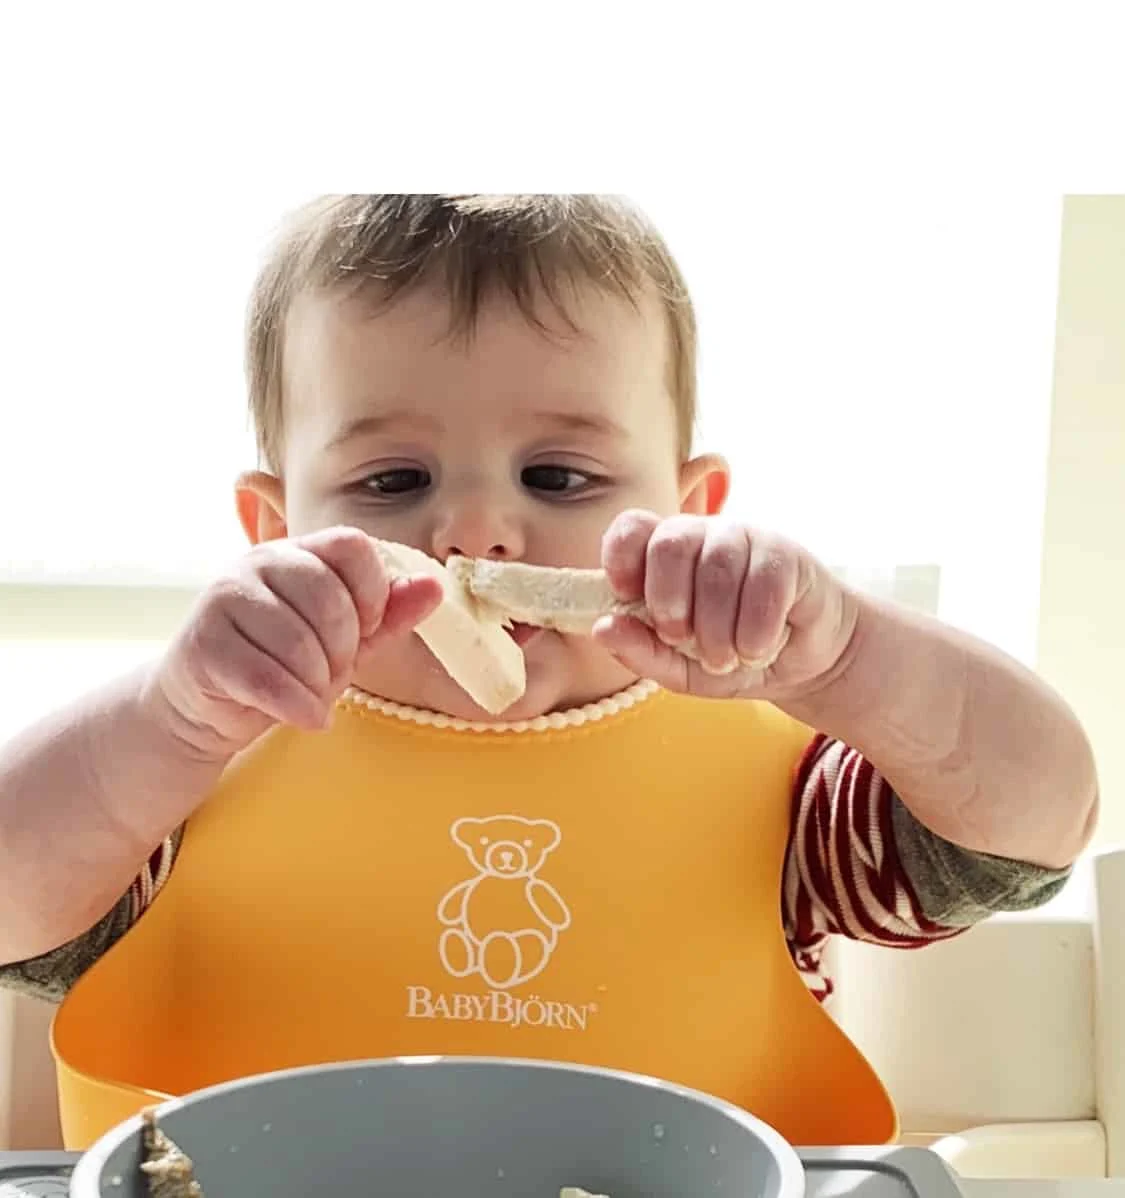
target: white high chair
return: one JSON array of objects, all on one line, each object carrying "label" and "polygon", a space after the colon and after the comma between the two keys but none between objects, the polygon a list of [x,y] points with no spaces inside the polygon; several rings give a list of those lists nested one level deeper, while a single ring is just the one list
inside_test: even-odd
[{"label": "white high chair", "polygon": [[1125,1177],[1125,849],[1115,848],[1081,861],[1063,894],[1040,911],[991,919],[963,937],[914,952],[900,952],[841,942],[836,948],[839,994],[833,1013],[870,1058],[894,1096],[902,1118],[904,1142],[930,1145],[963,1177],[998,1178]]},{"label": "white high chair", "polygon": [[[1117,849],[1085,861],[1063,895],[1049,906],[1026,916],[994,918],[961,938],[911,953],[840,942],[833,950],[839,990],[832,1012],[872,1060],[892,1091],[902,1115],[904,1143],[930,1145],[963,1177],[1125,1177],[1125,850]],[[50,1007],[0,994],[0,1149],[43,1149],[60,1145],[52,1065],[47,1046]]]}]

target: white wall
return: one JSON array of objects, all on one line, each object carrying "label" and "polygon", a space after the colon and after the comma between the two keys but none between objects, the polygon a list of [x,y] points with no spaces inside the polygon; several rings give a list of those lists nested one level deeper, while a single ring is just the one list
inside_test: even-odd
[{"label": "white wall", "polygon": [[[912,1131],[949,1131],[992,1121],[1093,1118],[1108,1093],[1125,1110],[1125,1100],[1103,1079],[1096,1085],[1095,974],[1091,884],[1087,860],[1049,910],[994,919],[963,938],[915,953],[899,953],[858,945],[840,946],[841,994],[835,1014],[876,1065],[899,1102],[905,1126]],[[1039,669],[1072,702],[1092,737],[1101,776],[1103,811],[1097,844],[1125,842],[1125,759],[1121,753],[1125,668],[1125,196],[1067,198],[1064,212],[1039,626]],[[1111,921],[1101,928],[1102,938],[1120,935]]]},{"label": "white wall", "polygon": [[1104,844],[1125,842],[1125,753],[1121,752],[1125,712],[1125,196],[1069,196],[1064,215],[1046,511],[1044,528],[1038,654],[1038,668],[1073,704],[1092,738],[1099,768],[1103,807],[1097,842]]}]

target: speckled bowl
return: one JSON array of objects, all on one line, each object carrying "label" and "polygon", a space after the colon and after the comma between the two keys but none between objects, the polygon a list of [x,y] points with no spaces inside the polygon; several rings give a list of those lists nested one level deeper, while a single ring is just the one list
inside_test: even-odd
[{"label": "speckled bowl", "polygon": [[[794,1151],[774,1130],[737,1108],[697,1092],[629,1074],[551,1063],[506,1059],[425,1057],[351,1063],[279,1072],[217,1086],[165,1104],[159,1113],[161,1127],[192,1159],[206,1198],[309,1198],[324,1194],[385,1198],[558,1198],[560,1188],[573,1186],[619,1198],[803,1198],[805,1173]],[[106,1134],[81,1159],[70,1182],[73,1198],[141,1198],[149,1192],[141,1171],[141,1120],[135,1117]]]}]

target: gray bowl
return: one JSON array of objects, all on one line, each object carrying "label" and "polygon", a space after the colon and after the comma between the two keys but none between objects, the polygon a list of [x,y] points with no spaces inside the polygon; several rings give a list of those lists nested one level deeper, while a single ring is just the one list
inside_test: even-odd
[{"label": "gray bowl", "polygon": [[[309,1198],[323,1194],[363,1198],[558,1198],[561,1187],[572,1186],[619,1198],[803,1198],[805,1173],[793,1149],[774,1130],[735,1107],[696,1092],[631,1074],[551,1063],[505,1059],[425,1057],[304,1068],[223,1084],[161,1106],[160,1125],[192,1159],[206,1198]],[[142,1198],[148,1187],[139,1171],[141,1120],[135,1117],[107,1133],[81,1159],[70,1182],[72,1198]]]}]

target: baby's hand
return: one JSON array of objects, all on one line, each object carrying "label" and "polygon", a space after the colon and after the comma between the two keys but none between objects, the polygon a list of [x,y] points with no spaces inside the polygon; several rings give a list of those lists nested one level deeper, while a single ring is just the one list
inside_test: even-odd
[{"label": "baby's hand", "polygon": [[[651,678],[670,689],[710,697],[802,696],[827,679],[843,658],[856,623],[856,598],[806,551],[778,537],[716,518],[682,515],[663,520],[651,513],[632,511],[617,517],[603,540],[603,564],[614,592],[622,602],[645,601],[653,627],[626,616],[607,617],[594,629],[595,638],[638,675]],[[690,646],[690,658],[675,648]]]},{"label": "baby's hand", "polygon": [[441,585],[434,578],[389,579],[373,539],[355,528],[336,527],[293,539],[264,542],[245,555],[232,572],[207,588],[188,621],[167,652],[154,677],[156,700],[173,733],[200,756],[225,760],[240,751],[276,722],[313,730],[326,727],[335,701],[352,680],[357,662],[387,636],[410,630],[440,603]]}]

